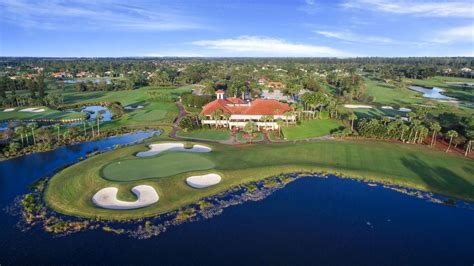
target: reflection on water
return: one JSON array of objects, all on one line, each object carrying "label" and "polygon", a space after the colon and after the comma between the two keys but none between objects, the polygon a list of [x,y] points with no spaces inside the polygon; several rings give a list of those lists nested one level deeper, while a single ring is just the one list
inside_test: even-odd
[{"label": "reflection on water", "polygon": [[101,111],[102,111],[102,117],[101,121],[104,122],[110,121],[112,117],[112,115],[108,107],[102,106],[87,106],[80,111],[82,112],[86,112],[90,114],[90,120],[95,121],[98,113]]},{"label": "reflection on water", "polygon": [[64,80],[64,83],[74,84],[75,83],[83,83],[90,82],[95,83],[106,82],[107,84],[111,84],[111,80],[109,79],[75,79],[73,80]]},{"label": "reflection on water", "polygon": [[445,100],[456,100],[455,98],[449,97],[445,95],[441,94],[441,92],[445,92],[444,90],[436,87],[434,87],[431,89],[426,88],[412,85],[407,87],[410,89],[421,93],[423,93],[423,97],[427,98]]}]

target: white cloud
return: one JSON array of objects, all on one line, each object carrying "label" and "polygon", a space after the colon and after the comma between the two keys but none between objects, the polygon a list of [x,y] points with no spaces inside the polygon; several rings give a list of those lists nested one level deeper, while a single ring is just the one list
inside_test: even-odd
[{"label": "white cloud", "polygon": [[395,41],[389,38],[383,37],[371,36],[367,36],[355,34],[349,31],[326,31],[318,30],[314,32],[328,38],[332,38],[345,41],[352,42],[362,43],[381,44],[391,44],[395,43]]},{"label": "white cloud", "polygon": [[433,38],[432,42],[439,43],[466,42],[474,43],[474,24],[470,25],[452,28],[443,31],[436,34],[437,35]]},{"label": "white cloud", "polygon": [[408,14],[420,16],[441,17],[459,17],[474,18],[473,1],[450,1],[452,2],[426,1],[421,2],[402,0],[348,0],[341,6],[348,8],[367,9],[377,11],[398,14]]},{"label": "white cloud", "polygon": [[293,43],[280,39],[261,36],[242,36],[231,39],[205,40],[195,41],[192,44],[214,50],[221,50],[229,53],[228,56],[266,56],[289,57],[346,57],[354,55],[330,47]]},{"label": "white cloud", "polygon": [[181,51],[175,51],[177,52],[171,51],[165,51],[163,52],[155,53],[151,53],[145,54],[142,56],[149,57],[204,57],[206,56],[200,53],[191,52]]},{"label": "white cloud", "polygon": [[0,0],[0,9],[2,12],[2,20],[27,28],[35,28],[51,30],[80,30],[87,29],[108,30],[113,29],[140,31],[167,31],[191,29],[204,28],[202,24],[195,22],[193,18],[181,14],[178,11],[168,7],[161,7],[158,11],[154,11],[150,8],[147,9],[136,6],[127,5],[122,1],[88,1],[80,0],[70,1],[48,0],[29,1],[27,0]]},{"label": "white cloud", "polygon": [[305,0],[303,4],[297,9],[311,15],[314,15],[319,9],[319,7],[314,0]]}]

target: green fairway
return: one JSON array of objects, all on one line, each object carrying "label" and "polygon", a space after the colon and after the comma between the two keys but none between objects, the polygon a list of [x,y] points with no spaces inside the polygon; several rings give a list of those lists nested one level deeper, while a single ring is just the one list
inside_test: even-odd
[{"label": "green fairway", "polygon": [[177,135],[181,137],[209,140],[220,141],[228,140],[230,137],[230,133],[227,129],[225,130],[205,129],[201,129],[197,130],[194,130],[186,132],[178,132]]},{"label": "green fairway", "polygon": [[167,153],[159,156],[155,156],[147,158],[138,158],[126,160],[118,160],[106,165],[102,170],[102,176],[108,180],[117,181],[130,181],[156,177],[164,177],[197,170],[205,170],[213,168],[214,164],[209,160],[203,157],[206,155],[181,152],[174,153]]},{"label": "green fairway", "polygon": [[301,122],[301,125],[297,125],[283,128],[283,135],[285,139],[290,140],[298,140],[317,137],[331,135],[331,131],[336,130],[343,125],[337,120],[331,119],[315,119],[313,120],[306,120]]},{"label": "green fairway", "polygon": [[391,84],[389,84],[379,81],[367,78],[365,78],[366,85],[366,89],[365,94],[373,97],[373,102],[377,104],[386,105],[400,105],[403,107],[413,104],[421,104],[428,101],[418,93],[405,88],[403,89],[397,88]]},{"label": "green fairway", "polygon": [[[68,112],[55,110],[44,106],[40,106],[38,107],[16,107],[14,111],[6,112],[2,111],[6,108],[0,109],[0,121],[13,120],[63,120],[85,118],[87,113],[75,112]],[[26,109],[29,108],[35,108],[44,109],[44,112],[21,112],[20,110]]]},{"label": "green fairway", "polygon": [[[399,185],[442,194],[452,197],[474,201],[474,161],[465,158],[437,151],[424,146],[382,142],[378,141],[319,141],[315,142],[249,145],[242,147],[219,144],[206,144],[214,150],[210,153],[193,156],[187,153],[194,159],[208,159],[216,169],[175,174],[172,170],[167,177],[162,171],[172,162],[176,166],[185,167],[182,152],[174,160],[160,160],[173,157],[158,156],[152,159],[148,158],[138,159],[133,154],[147,149],[143,144],[123,148],[95,156],[65,169],[54,176],[48,184],[45,194],[46,203],[56,211],[66,214],[87,217],[100,217],[106,219],[124,219],[137,218],[165,213],[195,202],[204,197],[218,193],[240,184],[279,174],[300,171],[328,171],[372,181],[395,185]],[[134,196],[130,192],[131,187],[142,184],[151,185],[157,189],[160,199],[158,203],[146,208],[137,210],[117,211],[98,208],[93,205],[91,198],[99,189],[109,186],[119,187],[119,198],[133,200]],[[104,166],[127,160],[136,160],[136,167],[145,169],[134,169],[129,165],[116,172],[123,178],[133,178],[134,173],[143,171],[160,177],[137,181],[121,182],[107,180],[102,177],[101,171]],[[204,189],[193,189],[186,185],[185,178],[195,173],[210,173],[219,173],[223,177],[222,182],[215,186]],[[160,163],[161,167],[153,166]]]}]

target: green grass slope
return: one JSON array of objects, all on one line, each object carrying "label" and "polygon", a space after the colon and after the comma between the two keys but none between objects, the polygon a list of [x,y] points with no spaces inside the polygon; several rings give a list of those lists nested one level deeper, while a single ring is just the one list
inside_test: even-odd
[{"label": "green grass slope", "polygon": [[[298,171],[328,171],[372,181],[404,186],[442,194],[457,198],[474,201],[474,162],[465,158],[436,151],[424,146],[388,143],[376,141],[321,141],[293,144],[288,143],[241,146],[233,146],[217,144],[206,144],[214,150],[205,155],[216,167],[211,170],[195,171],[159,177],[160,173],[156,169],[156,178],[136,181],[122,182],[105,180],[101,175],[101,169],[112,162],[119,160],[135,159],[134,153],[148,149],[145,145],[137,145],[123,148],[95,156],[63,170],[51,179],[45,192],[45,199],[48,205],[59,212],[71,215],[87,217],[100,217],[106,219],[129,219],[155,215],[171,211],[197,201],[204,197],[218,193],[240,184],[261,179],[269,176]],[[123,211],[101,209],[93,205],[91,198],[100,189],[109,186],[119,187],[119,199],[131,200],[135,199],[130,191],[131,187],[143,184],[152,185],[161,197],[157,204],[142,209]],[[224,179],[218,185],[204,189],[193,189],[186,185],[185,178],[193,174],[211,173],[220,173]],[[143,163],[140,167],[152,168],[152,164]],[[156,164],[160,159],[156,157]],[[181,163],[176,167],[183,167]]]}]

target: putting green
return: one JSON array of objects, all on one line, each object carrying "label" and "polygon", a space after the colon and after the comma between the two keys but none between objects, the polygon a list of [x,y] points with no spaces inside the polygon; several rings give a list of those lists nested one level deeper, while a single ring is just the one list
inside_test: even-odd
[{"label": "putting green", "polygon": [[147,158],[142,158],[123,160],[114,161],[104,166],[101,172],[103,178],[113,181],[132,181],[150,178],[171,176],[182,173],[193,171],[211,169],[215,167],[214,163],[200,154],[196,154],[182,152],[178,153],[169,153],[158,156]]}]

